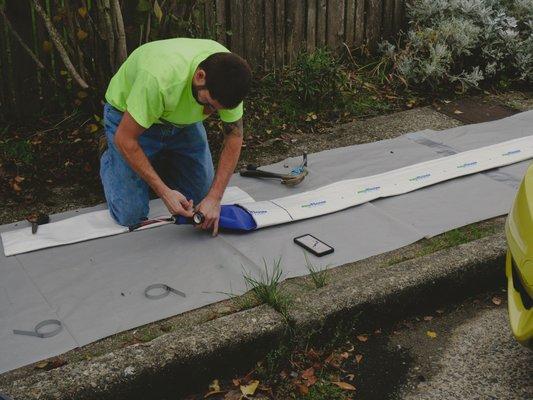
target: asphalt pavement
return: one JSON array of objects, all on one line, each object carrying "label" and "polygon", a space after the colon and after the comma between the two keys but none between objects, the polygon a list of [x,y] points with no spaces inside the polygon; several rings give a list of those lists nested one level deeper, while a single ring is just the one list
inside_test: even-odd
[{"label": "asphalt pavement", "polygon": [[[402,370],[403,379],[396,380],[397,386],[391,389],[386,397],[390,399],[413,400],[455,399],[468,400],[472,399],[493,400],[533,400],[533,351],[523,347],[514,340],[509,327],[505,300],[506,292],[498,291],[467,300],[461,304],[414,317],[399,323],[389,332],[385,347],[381,347],[381,351],[394,351],[401,355],[388,367],[392,371]],[[361,398],[373,397],[371,393],[361,393]],[[379,359],[379,346],[374,349]]]}]

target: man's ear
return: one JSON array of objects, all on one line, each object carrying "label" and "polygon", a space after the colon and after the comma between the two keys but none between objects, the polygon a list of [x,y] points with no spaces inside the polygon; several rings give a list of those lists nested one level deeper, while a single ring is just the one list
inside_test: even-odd
[{"label": "man's ear", "polygon": [[198,68],[195,73],[194,76],[194,83],[198,86],[205,86],[206,82],[206,73],[203,69],[199,68]]}]

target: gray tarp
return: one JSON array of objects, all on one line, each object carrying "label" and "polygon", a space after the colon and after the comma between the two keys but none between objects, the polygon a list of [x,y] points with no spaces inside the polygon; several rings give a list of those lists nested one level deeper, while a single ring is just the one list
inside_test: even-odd
[{"label": "gray tarp", "polygon": [[[506,213],[512,203],[518,182],[527,162],[499,169],[501,180],[488,173],[465,177],[392,198],[384,199],[321,217],[263,229],[246,234],[224,233],[215,238],[186,226],[166,226],[8,257],[0,256],[0,373],[55,355],[113,334],[180,313],[226,298],[226,293],[241,293],[246,289],[242,278],[243,268],[256,276],[261,271],[263,257],[270,263],[281,255],[285,277],[307,274],[302,250],[291,242],[295,236],[311,233],[334,247],[336,252],[320,259],[310,256],[312,263],[334,266],[391,250],[456,227]],[[234,176],[230,184],[242,188],[257,200],[266,200],[315,188],[343,179],[367,176],[443,156],[443,151],[461,151],[533,134],[533,112],[527,112],[500,121],[457,128],[439,132],[424,131],[389,140],[326,151],[309,156],[310,176],[297,188],[288,188],[274,181],[262,181]],[[30,330],[40,321],[52,318],[61,320],[65,328],[56,336],[46,339],[12,334],[14,329]],[[186,293],[186,299],[172,294],[160,300],[148,300],[143,293],[145,287],[160,281]],[[273,165],[271,170],[285,170],[301,161],[297,158]],[[93,210],[99,207],[52,216],[54,220]],[[12,230],[27,223],[0,226],[0,231]]]}]

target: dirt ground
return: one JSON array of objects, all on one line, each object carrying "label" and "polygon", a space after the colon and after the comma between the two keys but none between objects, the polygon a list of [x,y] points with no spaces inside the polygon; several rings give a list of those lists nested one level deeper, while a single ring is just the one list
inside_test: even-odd
[{"label": "dirt ground", "polygon": [[[25,149],[15,149],[19,158],[29,157],[31,168],[23,175],[24,167],[4,162],[0,164],[0,177],[12,187],[3,190],[4,201],[0,205],[0,223],[8,223],[24,219],[29,213],[37,211],[49,214],[95,205],[105,201],[98,176],[98,161],[96,155],[96,143],[100,128],[84,120],[80,126],[73,117],[69,126],[58,132],[59,127],[49,122],[51,126],[31,134],[28,142],[37,148],[30,153],[24,153]],[[366,115],[344,114],[325,112],[321,114],[305,113],[292,119],[290,123],[275,127],[269,125],[269,111],[257,107],[250,112],[250,122],[245,122],[245,140],[239,166],[251,163],[265,165],[279,161],[287,157],[345,146],[390,138],[409,131],[409,114],[397,113],[399,120],[405,115],[405,124],[398,122],[391,125],[388,121],[387,114],[404,110],[413,110],[413,102],[401,103],[397,100],[391,100],[388,111],[382,112],[383,104],[372,112],[365,108]],[[533,96],[532,92],[508,91],[503,93],[487,93],[475,96],[481,101],[500,103],[520,110],[533,109]],[[215,162],[220,148],[220,122],[210,119],[206,124]],[[449,117],[443,117],[443,121],[427,121],[433,129],[444,129],[461,123]],[[447,99],[432,100],[428,98],[420,100],[418,104],[430,104],[428,115]],[[53,165],[62,165],[59,169],[46,166],[49,158],[48,153],[62,160],[54,160]],[[57,135],[59,139],[47,143],[47,135]],[[58,151],[57,146],[65,147]]]}]

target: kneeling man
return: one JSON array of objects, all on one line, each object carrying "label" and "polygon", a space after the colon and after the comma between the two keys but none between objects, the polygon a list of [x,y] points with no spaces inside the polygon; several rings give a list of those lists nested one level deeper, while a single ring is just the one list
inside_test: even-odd
[{"label": "kneeling man", "polygon": [[[130,226],[138,223],[147,217],[149,209],[149,186],[161,198],[171,214],[189,217],[197,210],[205,216],[202,229],[211,229],[217,235],[221,198],[239,159],[243,137],[243,99],[249,90],[251,79],[250,67],[241,57],[228,51],[225,47],[211,40],[177,38],[148,43],[136,49],[127,59],[112,79],[105,96],[104,119],[107,149],[102,155],[100,174],[111,216],[121,225]],[[202,121],[216,111],[224,124],[225,138],[216,174]],[[169,168],[165,177],[160,176],[152,164],[163,153]]]}]

